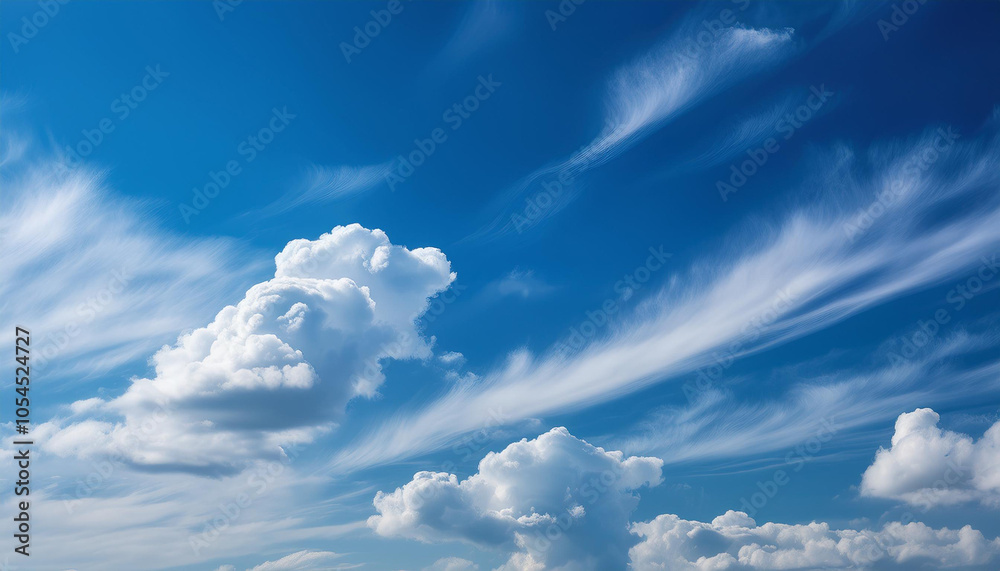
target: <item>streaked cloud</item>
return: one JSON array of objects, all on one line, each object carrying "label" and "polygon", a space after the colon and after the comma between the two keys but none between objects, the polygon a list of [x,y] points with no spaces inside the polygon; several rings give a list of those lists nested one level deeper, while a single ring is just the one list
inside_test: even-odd
[{"label": "streaked cloud", "polygon": [[[492,408],[502,407],[524,418],[567,412],[610,400],[713,363],[713,353],[732,350],[734,359],[835,324],[868,308],[973,271],[1000,250],[1000,199],[982,191],[999,184],[997,122],[992,119],[980,135],[955,142],[953,148],[932,163],[915,162],[940,135],[936,130],[903,145],[896,142],[874,146],[862,161],[844,148],[816,163],[816,176],[809,183],[817,202],[791,210],[779,221],[747,231],[725,243],[741,245],[739,249],[728,248],[694,265],[659,294],[647,299],[623,326],[572,355],[551,352],[536,356],[522,349],[511,353],[506,366],[484,374],[481,384],[457,387],[420,410],[392,417],[335,458],[330,467],[339,471],[375,465],[437,449],[461,433],[475,429]],[[888,193],[893,197],[882,206],[880,217],[860,237],[850,229],[859,211]],[[974,196],[977,206],[956,209],[951,216],[924,224],[929,212],[942,202],[969,204]]]},{"label": "streaked cloud", "polygon": [[[88,169],[62,170],[56,159],[34,146],[3,157],[4,210],[0,214],[0,240],[5,245],[0,255],[0,293],[7,304],[17,302],[19,315],[32,315],[31,323],[16,323],[36,331],[34,366],[52,379],[66,380],[72,375],[98,375],[123,364],[143,359],[174,335],[197,324],[220,299],[232,299],[264,271],[262,259],[231,239],[182,237],[158,225],[154,204],[121,196],[108,187],[106,174]],[[13,330],[12,313],[3,312],[2,326]],[[27,146],[31,142],[22,138],[18,144]]]},{"label": "streaked cloud", "polygon": [[386,176],[391,170],[392,162],[379,164],[360,166],[337,166],[333,167],[316,165],[310,167],[300,183],[296,184],[294,189],[287,192],[269,205],[255,212],[255,216],[266,217],[278,215],[306,205],[313,205],[352,197],[373,189],[384,182]]},{"label": "streaked cloud", "polygon": [[[528,193],[541,191],[543,182],[568,177],[572,179],[613,159],[674,117],[708,97],[754,74],[770,68],[793,54],[793,31],[729,27],[721,29],[709,46],[690,55],[683,53],[682,46],[689,38],[689,30],[681,32],[632,62],[617,69],[608,80],[604,128],[595,138],[567,157],[528,175],[504,192],[494,207],[501,212],[491,222],[465,239],[494,239],[509,232],[522,231],[513,216]],[[536,224],[565,207],[577,190],[570,185],[551,205],[530,218],[530,225]]]}]

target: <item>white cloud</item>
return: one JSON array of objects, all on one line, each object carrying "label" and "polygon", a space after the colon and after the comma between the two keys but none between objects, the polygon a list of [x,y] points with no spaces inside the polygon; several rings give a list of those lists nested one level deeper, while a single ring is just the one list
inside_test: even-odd
[{"label": "white cloud", "polygon": [[431,542],[460,541],[482,548],[510,553],[507,561],[494,571],[606,571],[629,568],[638,571],[718,571],[846,569],[936,569],[940,568],[985,569],[1000,558],[1000,538],[989,540],[972,527],[934,529],[920,522],[891,522],[878,529],[835,529],[825,522],[798,524],[758,523],[744,512],[730,511],[706,524],[665,513],[648,522],[628,523],[639,498],[632,492],[643,485],[657,485],[661,480],[661,460],[626,456],[620,452],[608,452],[573,437],[563,428],[556,428],[532,441],[522,440],[483,458],[476,473],[461,482],[453,473],[417,472],[412,481],[390,493],[379,492],[373,502],[378,513],[367,522],[379,535]]},{"label": "white cloud", "polygon": [[[233,240],[182,237],[160,227],[151,212],[155,204],[114,195],[101,173],[81,168],[61,173],[56,160],[43,156],[25,141],[17,154],[4,153],[3,205],[0,220],[0,296],[4,302],[0,325],[6,330],[20,324],[34,331],[32,367],[55,383],[75,381],[145,357],[180,331],[196,326],[219,305],[219,300],[233,299],[266,272],[266,265],[257,262]],[[5,131],[4,138],[9,142],[12,135]]]},{"label": "white cloud", "polygon": [[[777,64],[793,54],[792,31],[723,26],[709,43],[692,54],[683,54],[683,47],[703,31],[690,26],[655,48],[616,70],[608,80],[604,128],[588,143],[564,159],[531,173],[506,192],[500,204],[501,213],[490,223],[466,239],[491,238],[518,230],[511,217],[511,209],[522,207],[526,192],[538,192],[543,181],[559,179],[559,173],[568,173],[571,178],[611,160],[687,109],[725,88]],[[531,221],[536,223],[555,214],[569,203],[573,191],[567,187],[552,206],[539,212]]]},{"label": "white cloud", "polygon": [[392,162],[371,165],[355,166],[344,165],[332,167],[312,165],[298,189],[291,191],[256,213],[260,216],[271,216],[283,213],[307,204],[316,204],[351,197],[372,189],[384,181],[386,176],[391,171]]},{"label": "white cloud", "polygon": [[391,244],[384,232],[353,226],[339,227],[315,240],[293,240],[276,257],[275,278],[251,287],[240,303],[222,309],[211,324],[180,336],[175,346],[165,346],[152,357],[156,376],[135,380],[123,396],[99,404],[90,399],[74,406],[75,411],[90,410],[124,418],[123,423],[91,418],[62,427],[58,420],[35,429],[47,449],[62,456],[111,454],[139,466],[208,471],[233,470],[254,459],[279,456],[279,446],[310,441],[339,421],[350,398],[374,396],[384,379],[379,361],[385,359],[430,358],[430,348],[413,323],[428,307],[428,298],[447,288],[455,277],[445,256],[435,248],[410,249]]},{"label": "white cloud", "polygon": [[[1000,195],[984,195],[980,190],[1000,185],[1000,141],[994,119],[980,137],[960,138],[928,164],[925,156],[939,136],[935,131],[907,144],[876,145],[863,161],[841,148],[817,164],[810,192],[823,192],[811,206],[793,211],[773,226],[759,223],[725,243],[736,246],[694,264],[687,273],[675,277],[661,293],[646,300],[633,314],[570,356],[554,350],[537,356],[527,351],[513,351],[506,366],[487,373],[475,387],[457,387],[416,413],[391,417],[334,459],[335,469],[344,470],[396,460],[445,446],[458,434],[475,429],[491,408],[516,411],[510,420],[571,411],[619,397],[654,383],[718,363],[719,354],[736,359],[824,328],[874,306],[987,265],[982,261],[1000,250]],[[872,204],[880,196],[878,215],[859,235],[853,229],[860,210]],[[964,205],[945,218],[929,216],[941,204]]]},{"label": "white cloud", "polygon": [[535,276],[534,270],[527,270],[515,269],[491,285],[499,296],[514,296],[526,299],[532,297],[547,294],[555,288],[543,280]]},{"label": "white cloud", "polygon": [[[274,561],[268,561],[248,569],[246,571],[328,571],[357,568],[362,565],[353,564],[334,564],[334,560],[341,558],[342,554],[326,551],[303,550],[286,556]],[[218,567],[215,571],[238,571],[234,565],[229,564]]]},{"label": "white cloud", "polygon": [[890,449],[880,448],[873,462],[862,476],[861,492],[864,496],[894,499],[925,508],[971,501],[978,501],[994,507],[1000,507],[1000,422],[994,423],[977,442],[968,435],[938,428],[939,415],[930,408],[921,408],[901,415],[897,419]]},{"label": "white cloud", "polygon": [[465,363],[466,359],[462,353],[453,351],[449,351],[439,356],[438,359],[445,365],[453,367],[459,367]]},{"label": "white cloud", "polygon": [[332,552],[303,550],[286,556],[274,561],[267,561],[246,571],[324,571],[350,568],[355,566],[332,565],[334,560],[339,559],[342,555]]},{"label": "white cloud", "polygon": [[[774,136],[778,125],[788,113],[793,112],[806,98],[809,93],[806,89],[806,95],[801,95],[797,98],[787,94],[755,112],[737,117],[718,126],[719,130],[708,137],[702,145],[706,149],[692,155],[690,159],[681,161],[671,168],[689,170],[715,166],[745,153],[749,147],[759,146],[769,137]],[[829,102],[825,105],[833,106],[833,102]]]},{"label": "white cloud", "polygon": [[989,541],[970,525],[957,530],[931,528],[921,523],[888,523],[880,531],[847,529],[835,530],[823,522],[798,525],[767,523],[760,526],[744,512],[730,511],[708,523],[684,520],[675,515],[663,514],[649,522],[632,524],[632,531],[643,539],[628,552],[634,571],[718,571],[844,569],[932,569],[986,565],[1000,556],[1000,538]]},{"label": "white cloud", "polygon": [[572,436],[565,428],[555,428],[533,440],[515,442],[499,453],[490,453],[480,462],[477,473],[462,481],[450,473],[417,472],[412,481],[390,493],[379,492],[373,502],[379,514],[369,519],[369,526],[385,537],[403,537],[427,542],[460,541],[487,548],[503,549],[515,552],[503,569],[592,570],[623,569],[629,540],[627,529],[629,515],[639,501],[633,491],[645,485],[657,485],[661,480],[660,459],[624,456],[621,452],[602,450]]},{"label": "white cloud", "polygon": [[471,561],[465,559],[454,557],[447,557],[436,561],[431,565],[422,569],[422,571],[475,571],[479,569],[479,566]]},{"label": "white cloud", "polygon": [[[960,331],[950,335],[943,334],[936,344],[911,360],[890,365],[867,367],[858,363],[847,369],[829,371],[823,360],[795,364],[790,367],[769,370],[777,388],[764,398],[748,397],[745,391],[729,390],[725,383],[733,380],[724,375],[713,379],[700,375],[691,375],[680,389],[691,399],[688,405],[659,408],[637,423],[632,431],[618,431],[613,441],[615,447],[627,452],[657,455],[672,463],[731,458],[791,448],[818,435],[844,434],[860,427],[891,421],[902,410],[930,402],[943,403],[966,402],[995,392],[995,379],[1000,370],[998,361],[970,367],[955,365],[974,352],[997,349],[997,339],[992,333],[977,337]],[[882,350],[871,356],[877,363],[890,361]],[[753,379],[742,378],[743,383],[749,384]]]},{"label": "white cloud", "polygon": [[676,38],[617,71],[610,82],[607,120],[609,125],[603,133],[569,161],[588,165],[601,164],[625,150],[645,129],[658,125],[689,105],[756,72],[761,72],[792,54],[792,30],[778,30],[729,27],[721,30],[711,44],[693,56],[681,53]]},{"label": "white cloud", "polygon": [[514,35],[507,33],[518,9],[518,5],[495,0],[482,0],[468,5],[462,18],[441,50],[426,66],[426,72],[432,78],[438,80],[456,72],[460,67],[467,64],[475,58],[505,40],[509,40]]}]

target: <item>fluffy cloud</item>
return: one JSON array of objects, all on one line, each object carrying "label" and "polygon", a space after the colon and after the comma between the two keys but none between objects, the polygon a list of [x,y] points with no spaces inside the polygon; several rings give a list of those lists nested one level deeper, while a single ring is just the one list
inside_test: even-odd
[{"label": "fluffy cloud", "polygon": [[862,476],[861,495],[899,500],[925,508],[971,501],[977,501],[1000,508],[1000,422],[995,423],[978,442],[968,435],[940,429],[937,425],[941,417],[928,407],[898,416],[890,449],[880,448],[872,464]]},{"label": "fluffy cloud", "polygon": [[293,240],[276,257],[275,278],[251,287],[239,304],[223,308],[209,325],[181,335],[175,345],[164,347],[152,357],[155,376],[134,380],[124,395],[109,401],[89,401],[75,408],[125,420],[87,419],[62,428],[57,421],[38,428],[49,450],[60,455],[112,454],[139,466],[220,472],[235,469],[244,461],[279,455],[279,445],[306,442],[338,423],[348,401],[354,397],[374,395],[384,379],[379,362],[383,359],[430,358],[430,348],[413,323],[426,309],[430,297],[447,288],[455,277],[444,254],[435,248],[410,249],[392,244],[384,232],[355,225],[337,228],[315,240]]},{"label": "fluffy cloud", "polygon": [[1000,554],[1000,538],[989,541],[978,531],[966,526],[958,530],[944,528],[935,530],[921,523],[888,523],[881,531],[863,530],[834,530],[826,523],[811,523],[807,525],[791,525],[768,523],[759,526],[746,513],[730,511],[708,523],[684,520],[675,515],[661,515],[647,523],[635,523],[631,529],[644,540],[630,550],[631,566],[637,571],[797,570],[816,569],[935,569],[953,567],[984,566]]},{"label": "fluffy cloud", "polygon": [[457,540],[488,548],[508,549],[516,552],[502,568],[507,571],[536,569],[557,570],[603,570],[624,569],[629,543],[628,520],[639,498],[632,492],[645,485],[657,485],[661,480],[661,459],[624,456],[621,452],[604,450],[572,436],[565,428],[555,428],[533,440],[515,442],[499,453],[490,453],[480,462],[478,472],[461,482],[454,474],[418,472],[410,482],[390,493],[379,492],[373,502],[379,514],[370,518],[368,523],[380,536],[413,538],[427,542]]}]

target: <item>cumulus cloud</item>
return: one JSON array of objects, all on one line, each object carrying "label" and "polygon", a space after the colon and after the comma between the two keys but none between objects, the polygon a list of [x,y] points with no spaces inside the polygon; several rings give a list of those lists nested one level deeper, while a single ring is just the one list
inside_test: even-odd
[{"label": "cumulus cloud", "polygon": [[1000,538],[990,541],[969,525],[957,530],[931,528],[921,523],[889,523],[880,530],[834,530],[826,523],[815,522],[805,525],[766,523],[760,526],[744,512],[729,511],[708,523],[684,520],[675,515],[663,514],[649,522],[632,524],[632,531],[643,539],[629,551],[632,568],[641,571],[805,570],[818,569],[933,569],[984,565],[1000,556]]},{"label": "cumulus cloud", "polygon": [[912,412],[900,414],[896,422],[890,448],[880,448],[862,477],[861,492],[864,496],[894,499],[925,508],[974,501],[1000,508],[1000,422],[994,423],[977,442],[969,435],[938,428],[940,415],[929,408],[919,408]]},{"label": "cumulus cloud", "polygon": [[275,277],[250,288],[241,302],[222,309],[211,324],[181,335],[174,346],[165,346],[153,356],[154,377],[135,379],[123,396],[107,401],[79,403],[76,410],[89,410],[95,416],[63,427],[57,420],[36,429],[48,450],[60,455],[112,454],[138,466],[192,470],[233,470],[246,461],[279,455],[281,445],[308,442],[339,421],[350,398],[374,396],[384,379],[379,362],[383,359],[429,358],[432,350],[416,329],[415,320],[427,309],[429,297],[447,288],[455,277],[444,254],[435,248],[408,249],[391,243],[384,232],[355,225],[337,228],[315,240],[292,240],[276,257]]},{"label": "cumulus cloud", "polygon": [[654,458],[626,457],[619,451],[606,451],[572,436],[565,428],[555,428],[533,440],[517,441],[498,453],[490,453],[479,463],[478,472],[461,482],[453,473],[418,472],[410,482],[390,493],[379,492],[373,502],[379,514],[369,518],[369,526],[381,536],[409,538],[427,542],[461,541],[482,547],[509,550],[515,552],[502,568],[509,571],[535,569],[558,570],[601,570],[624,569],[630,537],[627,528],[629,516],[639,500],[634,491],[644,486],[660,484],[662,461]]}]

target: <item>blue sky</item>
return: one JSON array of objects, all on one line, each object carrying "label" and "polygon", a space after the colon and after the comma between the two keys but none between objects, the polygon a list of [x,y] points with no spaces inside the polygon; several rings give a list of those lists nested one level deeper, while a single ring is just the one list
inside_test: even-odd
[{"label": "blue sky", "polygon": [[[988,3],[592,2],[70,2],[2,4],[2,211],[4,326],[27,325],[35,338],[33,429],[37,443],[32,569],[505,569],[994,569],[1000,561],[999,271],[999,7]],[[13,449],[4,449],[4,478],[13,473]]]}]

